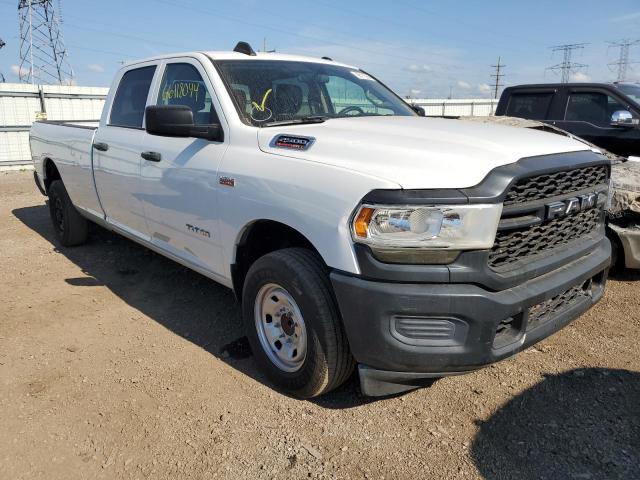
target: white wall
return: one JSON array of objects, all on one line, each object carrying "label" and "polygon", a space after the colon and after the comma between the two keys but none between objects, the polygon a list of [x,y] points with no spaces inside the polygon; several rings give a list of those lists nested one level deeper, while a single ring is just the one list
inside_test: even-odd
[{"label": "white wall", "polygon": [[0,83],[0,166],[27,164],[31,162],[31,157],[28,141],[28,131],[37,114],[43,111],[43,105],[48,120],[99,120],[108,88],[92,87],[18,84],[6,83]]},{"label": "white wall", "polygon": [[493,115],[498,104],[498,100],[490,99],[406,99],[405,101],[411,104],[423,107],[427,116],[488,116]]}]

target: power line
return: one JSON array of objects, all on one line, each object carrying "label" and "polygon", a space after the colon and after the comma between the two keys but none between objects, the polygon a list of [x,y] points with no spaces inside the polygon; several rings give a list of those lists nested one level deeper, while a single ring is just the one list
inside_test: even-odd
[{"label": "power line", "polygon": [[[299,33],[279,27],[274,26],[272,23],[260,23],[256,21],[248,21],[244,18],[240,18],[228,15],[216,10],[210,10],[201,8],[192,3],[190,11],[213,17],[217,19],[222,19],[256,28],[274,31],[287,35],[312,40],[316,42],[320,42],[326,45],[332,45],[384,57],[408,60],[412,62],[419,62],[424,61],[415,57],[399,54],[384,53],[373,48],[364,48],[313,35]],[[184,7],[184,3],[178,3],[174,0],[152,0],[161,4]],[[428,62],[431,64],[450,68],[453,65],[435,62]]]},{"label": "power line", "polygon": [[[408,7],[415,9],[417,11],[421,11],[430,15],[439,17],[448,21],[456,25],[462,25],[470,29],[476,30],[479,34],[480,33],[485,37],[489,35],[499,38],[503,44],[503,37],[509,37],[518,40],[525,41],[532,44],[541,45],[541,42],[533,40],[523,37],[510,34],[503,31],[495,31],[487,30],[482,23],[474,22],[466,22],[458,16],[447,15],[442,13],[413,4],[405,0],[396,0],[396,2],[401,3]],[[490,45],[484,42],[484,45],[490,46]],[[504,48],[506,45],[499,45]],[[508,48],[513,49],[512,47],[506,46]],[[493,44],[493,46],[498,46],[497,44]]]},{"label": "power line", "polygon": [[504,86],[504,84],[500,84],[501,80],[505,75],[501,73],[502,69],[507,66],[501,63],[501,58],[499,55],[498,60],[496,65],[491,65],[492,68],[495,68],[495,74],[492,75],[495,81],[494,86],[494,99],[498,99],[498,93],[500,88]]},{"label": "power line", "polygon": [[609,42],[610,47],[616,47],[620,49],[619,54],[618,61],[608,63],[608,67],[612,70],[617,69],[617,82],[624,82],[627,78],[627,72],[631,65],[640,62],[631,61],[629,60],[630,48],[635,45],[639,44],[640,40],[633,40],[625,39],[617,42]]},{"label": "power line", "polygon": [[557,52],[563,52],[563,62],[547,68],[549,70],[561,73],[561,83],[568,83],[571,74],[579,71],[580,70],[588,68],[586,64],[575,63],[571,61],[573,52],[577,50],[583,50],[585,45],[589,45],[586,43],[582,43],[578,44],[567,44],[550,47],[554,53]]},{"label": "power line", "polygon": [[69,84],[73,79],[73,71],[68,61],[68,54],[65,47],[60,29],[60,13],[56,12],[52,0],[19,0],[18,13],[20,25],[20,61],[18,71],[18,76],[22,82],[33,83],[39,82],[46,83]]}]

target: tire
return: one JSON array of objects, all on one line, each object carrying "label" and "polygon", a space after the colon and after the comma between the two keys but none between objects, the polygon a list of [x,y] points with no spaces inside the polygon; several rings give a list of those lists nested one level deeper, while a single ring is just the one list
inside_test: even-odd
[{"label": "tire", "polygon": [[[243,290],[243,320],[248,339],[257,362],[270,380],[281,389],[299,398],[310,398],[318,396],[338,387],[348,379],[354,369],[355,363],[350,351],[335,298],[324,264],[316,254],[303,248],[289,248],[270,253],[258,259],[249,269]],[[282,359],[288,347],[293,356]],[[283,340],[278,350],[276,337]],[[282,336],[270,335],[274,331]],[[306,340],[302,346],[302,339]]]},{"label": "tire", "polygon": [[79,245],[86,242],[88,232],[88,221],[83,217],[79,213],[72,203],[62,181],[60,180],[54,180],[50,185],[48,190],[50,215],[57,238],[63,246],[67,247]]},{"label": "tire", "polygon": [[610,270],[614,273],[624,269],[625,264],[624,255],[624,251],[619,238],[617,234],[611,228],[607,227],[606,231],[606,235],[610,241],[612,250],[611,259]]}]

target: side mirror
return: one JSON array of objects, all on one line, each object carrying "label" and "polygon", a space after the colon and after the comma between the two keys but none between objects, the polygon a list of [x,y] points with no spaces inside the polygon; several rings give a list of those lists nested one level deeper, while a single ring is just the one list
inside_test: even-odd
[{"label": "side mirror", "polygon": [[611,119],[611,126],[628,127],[632,127],[637,126],[640,122],[640,120],[633,118],[633,115],[628,111],[624,110],[620,110],[613,113]]},{"label": "side mirror", "polygon": [[415,111],[419,116],[424,117],[426,116],[425,110],[421,106],[415,105],[410,105],[411,109]]},{"label": "side mirror", "polygon": [[219,124],[201,125],[194,125],[193,112],[190,107],[183,105],[158,105],[156,106],[148,106],[145,110],[145,120],[146,130],[149,134],[153,135],[177,137],[189,137],[200,138],[212,141],[223,141],[224,137],[222,128]]}]

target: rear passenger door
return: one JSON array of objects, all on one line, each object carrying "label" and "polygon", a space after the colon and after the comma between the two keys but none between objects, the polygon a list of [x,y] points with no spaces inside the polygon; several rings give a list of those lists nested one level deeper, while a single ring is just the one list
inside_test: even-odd
[{"label": "rear passenger door", "polygon": [[94,139],[93,158],[96,187],[102,207],[106,214],[108,221],[131,235],[149,240],[139,191],[140,187],[141,143],[144,136],[144,113],[157,65],[147,64],[125,71],[118,84],[107,117],[103,119]]},{"label": "rear passenger door", "polygon": [[638,119],[637,112],[633,112],[632,108],[620,97],[605,89],[586,87],[569,88],[566,102],[564,119],[556,123],[557,126],[600,147],[617,154],[624,155],[637,140],[637,130],[611,125],[611,118],[614,112],[622,110],[628,110]]}]

